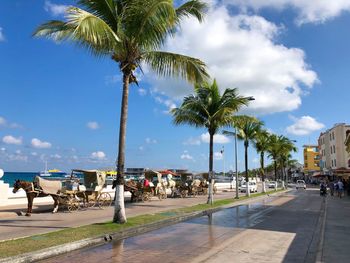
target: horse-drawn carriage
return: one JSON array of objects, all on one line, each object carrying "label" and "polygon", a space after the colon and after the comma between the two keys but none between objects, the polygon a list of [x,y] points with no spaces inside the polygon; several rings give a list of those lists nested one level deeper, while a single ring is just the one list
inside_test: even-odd
[{"label": "horse-drawn carriage", "polygon": [[[102,192],[106,184],[106,173],[102,171],[94,170],[81,170],[75,169],[72,170],[70,179],[67,180],[62,188],[63,200],[65,199],[65,195],[67,196],[71,196],[73,195],[78,202],[79,206],[76,204],[73,209],[75,208],[79,209],[80,206],[87,207],[92,207],[97,206],[100,208],[104,208],[110,206],[112,203],[112,198],[110,194],[106,192]],[[76,173],[83,174],[83,184],[78,184]],[[70,210],[68,205],[67,207],[69,211]]]},{"label": "horse-drawn carriage", "polygon": [[[79,209],[82,207],[89,207],[98,206],[100,209],[111,205],[112,201],[110,194],[106,192],[102,192],[106,179],[106,175],[104,172],[95,170],[72,170],[71,177],[63,181],[55,180],[50,180],[44,179],[39,176],[36,176],[33,182],[17,180],[13,186],[13,193],[15,193],[21,188],[26,192],[28,203],[28,207],[26,215],[29,217],[32,211],[33,199],[37,197],[42,197],[50,195],[54,201],[54,213],[58,211],[59,205],[63,205],[69,211],[74,211]],[[74,175],[80,172],[83,176],[84,184],[79,184],[79,179]]]}]

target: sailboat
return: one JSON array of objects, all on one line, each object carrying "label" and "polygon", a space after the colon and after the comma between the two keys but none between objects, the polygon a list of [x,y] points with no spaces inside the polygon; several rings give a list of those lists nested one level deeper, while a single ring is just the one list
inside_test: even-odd
[{"label": "sailboat", "polygon": [[45,170],[40,172],[39,175],[43,177],[47,177],[52,175],[51,174],[47,169],[47,160],[45,163]]}]

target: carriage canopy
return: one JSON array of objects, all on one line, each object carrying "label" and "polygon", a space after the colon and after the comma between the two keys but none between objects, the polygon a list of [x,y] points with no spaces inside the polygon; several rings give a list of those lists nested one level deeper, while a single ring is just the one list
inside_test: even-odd
[{"label": "carriage canopy", "polygon": [[106,182],[106,172],[97,170],[81,170],[76,169],[72,170],[72,175],[74,172],[83,173],[84,181],[84,185],[88,191],[95,191],[100,192],[103,188]]}]

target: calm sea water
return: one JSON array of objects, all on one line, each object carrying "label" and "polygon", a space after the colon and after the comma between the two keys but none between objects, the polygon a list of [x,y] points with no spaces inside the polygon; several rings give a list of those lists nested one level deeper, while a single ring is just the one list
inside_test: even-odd
[{"label": "calm sea water", "polygon": [[[20,180],[31,181],[33,181],[34,177],[40,174],[36,172],[5,172],[4,175],[1,180],[2,180],[6,183],[10,184],[10,188],[14,184],[15,180],[20,179]],[[49,177],[44,177],[47,179],[61,179],[65,178],[66,173],[54,173],[53,175]]]}]

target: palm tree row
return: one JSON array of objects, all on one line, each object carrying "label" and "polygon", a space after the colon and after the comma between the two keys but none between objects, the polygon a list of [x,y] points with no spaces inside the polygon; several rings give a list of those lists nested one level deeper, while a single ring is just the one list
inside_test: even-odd
[{"label": "palm tree row", "polygon": [[223,130],[223,134],[230,136],[236,136],[244,142],[245,156],[245,169],[246,193],[250,196],[249,185],[248,149],[252,142],[260,156],[260,173],[262,177],[263,185],[263,192],[266,192],[265,183],[265,169],[264,165],[265,153],[273,160],[275,169],[275,179],[277,182],[277,164],[281,169],[281,179],[285,181],[285,169],[288,161],[291,157],[291,152],[297,150],[292,141],[282,135],[269,134],[263,127],[263,122],[254,117],[244,115],[238,116],[233,115],[243,106],[246,106],[250,100],[255,100],[251,97],[242,97],[237,94],[237,89],[226,89],[221,96],[216,80],[211,84],[205,82],[201,84],[197,84],[194,91],[195,93],[184,98],[182,105],[178,108],[172,110],[175,125],[184,124],[188,124],[195,127],[202,127],[206,128],[210,136],[209,147],[209,165],[210,185],[208,199],[208,204],[213,202],[212,190],[214,181],[212,177],[213,173],[213,140],[214,136],[221,128],[228,127],[235,127],[235,132],[231,131]]}]

